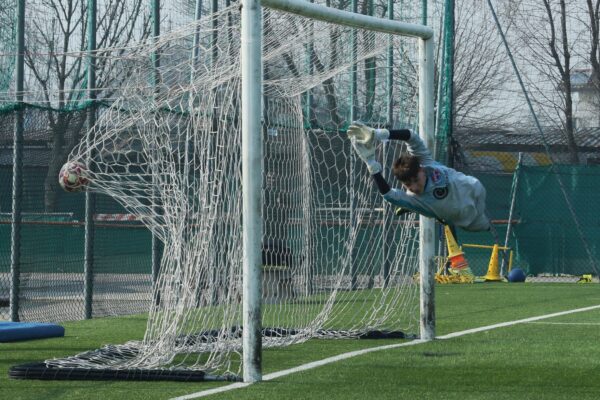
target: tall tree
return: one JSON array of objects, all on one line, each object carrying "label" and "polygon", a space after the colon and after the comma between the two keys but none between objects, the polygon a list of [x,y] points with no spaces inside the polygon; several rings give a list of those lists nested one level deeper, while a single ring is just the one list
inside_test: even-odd
[{"label": "tall tree", "polygon": [[[46,106],[47,126],[51,136],[49,142],[51,154],[44,186],[46,211],[55,211],[57,204],[57,193],[59,189],[57,182],[58,171],[73,147],[81,138],[86,117],[84,112],[68,112],[85,106],[86,67],[85,60],[85,51],[87,47],[87,0],[47,0],[40,4],[30,8],[26,26],[27,33],[25,63],[31,74],[28,82],[29,102],[35,102]],[[100,3],[97,15],[97,39],[98,57],[96,62],[97,96],[99,101],[110,98],[123,80],[127,77],[125,72],[114,59],[125,52],[126,47],[131,41],[143,39],[149,35],[149,16],[143,0],[124,1],[120,0],[106,0]]]},{"label": "tall tree", "polygon": [[[543,0],[550,26],[550,37],[548,46],[556,67],[559,70],[560,82],[564,95],[564,105],[563,109],[564,117],[564,131],[566,135],[570,157],[570,161],[575,164],[579,163],[578,156],[577,145],[574,138],[573,107],[571,76],[571,57],[569,43],[567,24],[567,9],[565,0],[559,0],[559,10],[553,7],[550,0]],[[554,20],[558,17],[560,21],[560,28],[556,28]],[[557,42],[557,36],[561,37]]]},{"label": "tall tree", "polygon": [[519,12],[514,14],[515,22],[519,36],[519,47],[516,49],[525,65],[525,75],[529,75],[528,84],[533,93],[532,98],[536,103],[548,122],[560,126],[566,140],[568,149],[569,162],[575,164],[579,162],[578,149],[574,134],[575,130],[572,83],[573,54],[578,46],[577,13],[576,7],[573,3],[562,0],[523,0]]},{"label": "tall tree", "polygon": [[589,50],[589,62],[592,70],[590,82],[594,91],[597,109],[600,110],[600,0],[586,0],[587,17],[589,38],[590,47]]},{"label": "tall tree", "polygon": [[457,128],[466,129],[495,128],[505,127],[506,122],[515,111],[515,105],[508,103],[499,103],[499,94],[506,90],[506,83],[511,81],[512,71],[508,62],[498,34],[490,25],[488,11],[485,3],[477,0],[456,0],[455,10],[454,69],[454,123]]}]

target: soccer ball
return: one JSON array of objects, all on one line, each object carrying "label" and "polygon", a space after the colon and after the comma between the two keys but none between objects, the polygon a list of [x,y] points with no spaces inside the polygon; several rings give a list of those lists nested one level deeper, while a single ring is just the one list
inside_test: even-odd
[{"label": "soccer ball", "polygon": [[60,185],[66,192],[78,192],[84,190],[89,183],[88,170],[84,164],[76,161],[68,161],[61,168],[58,179]]}]

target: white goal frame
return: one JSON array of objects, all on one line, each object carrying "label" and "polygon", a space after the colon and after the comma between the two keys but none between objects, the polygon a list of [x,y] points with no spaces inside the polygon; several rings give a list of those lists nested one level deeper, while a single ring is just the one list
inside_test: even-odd
[{"label": "white goal frame", "polygon": [[[417,37],[419,42],[419,133],[428,147],[433,150],[434,109],[434,86],[433,29],[427,26],[393,21],[330,8],[300,0],[241,0],[241,89],[242,150],[243,252],[243,378],[245,382],[256,382],[262,379],[261,353],[262,349],[261,328],[262,277],[261,264],[261,250],[262,224],[261,220],[262,154],[261,118],[262,114],[262,80],[261,37],[262,33],[261,6],[304,16],[310,18],[360,28],[364,28],[391,34]],[[434,251],[434,220],[421,216],[419,228],[420,237],[419,256],[420,280],[420,336],[422,340],[431,340],[435,338],[434,273],[433,261]]]}]

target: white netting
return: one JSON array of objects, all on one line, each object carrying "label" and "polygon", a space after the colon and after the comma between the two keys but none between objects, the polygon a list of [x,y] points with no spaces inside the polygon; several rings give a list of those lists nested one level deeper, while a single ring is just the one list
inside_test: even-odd
[{"label": "white netting", "polygon": [[[91,137],[74,149],[69,160],[84,162],[90,169],[91,182],[89,190],[110,195],[138,217],[164,244],[162,263],[144,340],[48,363],[52,365],[96,368],[175,367],[238,373],[242,314],[241,168],[239,34],[240,11],[237,5],[148,43],[112,52],[105,49],[99,54],[127,77],[111,107],[102,111]],[[329,24],[266,10],[263,17],[264,39],[263,131],[264,145],[263,186],[263,263],[263,306],[264,346],[284,345],[314,337],[349,337],[375,330],[417,332],[418,292],[413,276],[417,270],[417,232],[414,216],[395,218],[379,196],[363,166],[352,161],[350,144],[345,135],[352,97],[360,119],[377,124],[387,120],[385,87],[388,35]],[[416,117],[414,42],[397,36],[392,43],[403,64],[393,70],[401,88],[393,95],[395,124],[414,124]],[[379,155],[387,166],[400,149],[391,146]],[[353,97],[351,82],[353,66],[357,69],[357,91]],[[152,54],[160,52],[160,69],[153,69]],[[356,56],[353,62],[352,42],[356,41]]]}]

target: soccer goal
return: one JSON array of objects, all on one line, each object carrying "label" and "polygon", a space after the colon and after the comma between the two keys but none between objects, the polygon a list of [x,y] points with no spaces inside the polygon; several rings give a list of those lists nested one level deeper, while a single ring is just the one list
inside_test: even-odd
[{"label": "soccer goal", "polygon": [[[357,119],[376,126],[417,128],[429,146],[433,146],[433,31],[425,26],[356,14],[302,1],[250,0],[230,6],[187,26],[125,49],[103,49],[95,55],[128,79],[115,92],[113,105],[101,111],[92,133],[71,153],[70,160],[87,166],[88,190],[112,196],[159,238],[164,249],[144,339],[45,362],[42,368],[76,378],[157,379],[228,379],[261,380],[261,348],[289,345],[313,338],[434,337],[433,279],[433,221],[411,215],[396,218],[377,192],[363,164],[356,161],[345,133],[350,122]],[[378,149],[378,157],[388,167],[403,149],[389,142]]]}]

